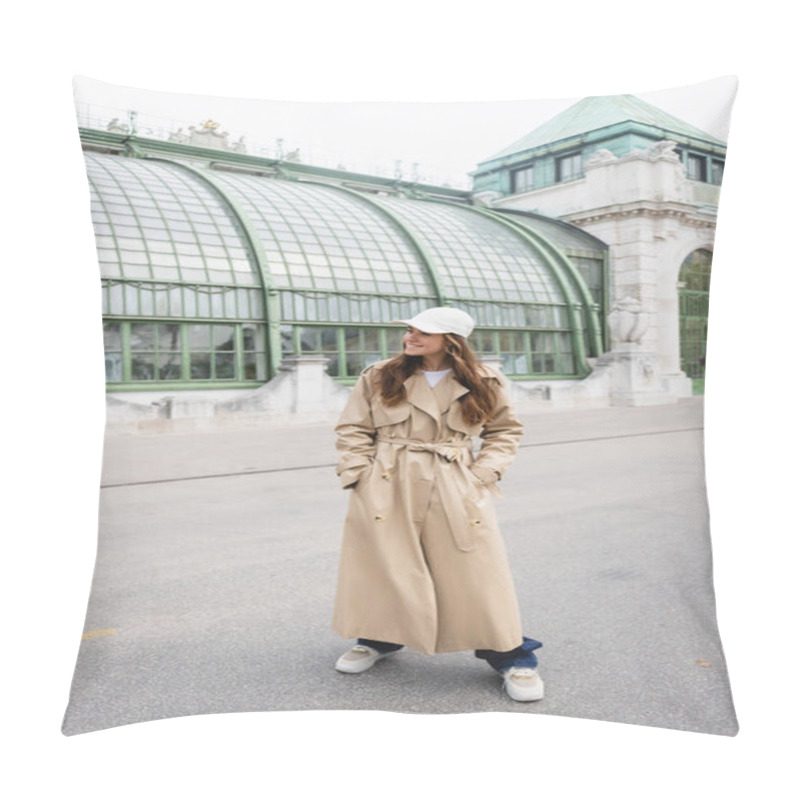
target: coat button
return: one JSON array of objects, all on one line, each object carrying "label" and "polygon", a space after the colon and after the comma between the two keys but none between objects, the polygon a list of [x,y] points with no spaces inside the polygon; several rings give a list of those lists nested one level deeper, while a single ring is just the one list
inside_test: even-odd
[{"label": "coat button", "polygon": [[383,515],[377,515],[374,517],[375,521],[383,521],[385,520],[385,516]]},{"label": "coat button", "polygon": [[381,478],[388,481],[389,479],[390,481],[390,475],[388,472],[384,472],[381,476]]},{"label": "coat button", "polygon": [[469,523],[472,526],[478,526],[481,524],[481,520],[470,520]]}]

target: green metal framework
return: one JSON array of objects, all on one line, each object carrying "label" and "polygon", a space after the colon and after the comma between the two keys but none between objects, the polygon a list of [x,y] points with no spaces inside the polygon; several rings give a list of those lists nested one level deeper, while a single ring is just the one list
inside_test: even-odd
[{"label": "green metal framework", "polygon": [[499,331],[491,338],[497,350],[485,348],[485,343],[490,340],[485,336],[479,336],[477,346],[480,352],[503,352],[518,358],[507,359],[507,370],[512,374],[519,373],[518,362],[524,356],[524,362],[530,367],[523,372],[531,374],[540,371],[535,369],[535,354],[544,351],[536,349],[536,342],[546,341],[553,343],[545,350],[553,359],[552,369],[540,370],[544,372],[567,374],[563,364],[569,363],[569,373],[584,376],[591,370],[586,362],[582,330],[582,319],[577,315],[582,306],[574,300],[571,281],[577,286],[589,316],[594,317],[592,304],[585,286],[564,257],[552,244],[543,237],[534,235],[532,231],[516,226],[514,222],[485,209],[468,206],[466,210],[496,221],[508,228],[525,243],[543,264],[557,284],[564,302],[561,306],[566,312],[568,319],[568,328],[564,332],[570,334],[570,344],[566,344],[563,334],[557,337],[547,336],[546,330],[539,330],[539,337],[526,336],[524,331],[513,331],[514,338],[501,343]]},{"label": "green metal framework", "polygon": [[[326,185],[336,191],[343,192],[357,201],[370,205],[373,209],[377,209],[395,225],[409,241],[415,250],[423,265],[430,281],[433,292],[431,299],[435,301],[438,306],[450,305],[440,277],[436,270],[433,259],[421,239],[405,224],[401,218],[384,205],[377,204],[371,200],[369,195],[341,186],[335,186],[313,182],[317,185]],[[306,178],[306,182],[312,182]]]},{"label": "green metal framework", "polygon": [[267,358],[266,369],[267,374],[274,375],[281,360],[281,353],[279,345],[280,313],[277,296],[265,251],[255,229],[239,205],[209,173],[181,162],[180,168],[189,171],[199,180],[210,186],[228,208],[240,226],[248,247],[248,252],[260,276],[265,308]]},{"label": "green metal framework", "polygon": [[[408,184],[337,173],[290,164],[218,152],[206,165],[184,151],[209,151],[93,131],[85,137],[88,148],[107,154],[87,153],[104,299],[108,383],[111,390],[257,386],[275,375],[283,356],[318,352],[330,357],[328,372],[343,383],[352,381],[365,365],[398,352],[403,329],[386,325],[433,305],[459,305],[478,320],[472,341],[478,352],[502,356],[507,374],[520,378],[575,378],[588,374],[587,357],[603,350],[596,298],[560,243],[536,230],[536,214],[522,220],[469,205],[468,194],[444,189],[429,191]],[[558,233],[593,265],[604,258],[603,245],[584,249],[586,235],[559,222]]]},{"label": "green metal framework", "polygon": [[712,251],[705,249],[698,249],[689,254],[682,264],[679,276],[679,313],[681,368],[688,377],[695,379],[705,378],[705,370],[710,282],[711,275]]},{"label": "green metal framework", "polygon": [[609,308],[608,245],[593,235],[568,223],[530,211],[510,208],[493,208],[493,213],[510,218],[545,238],[558,247],[567,258],[568,262],[578,270],[591,295],[601,320],[606,318]]},{"label": "green metal framework", "polygon": [[248,386],[254,382],[263,383],[266,379],[263,325],[248,323],[192,323],[107,319],[104,324],[106,380],[110,386],[135,383],[139,389],[154,388],[184,388],[188,380],[198,387],[223,385],[229,388]]}]

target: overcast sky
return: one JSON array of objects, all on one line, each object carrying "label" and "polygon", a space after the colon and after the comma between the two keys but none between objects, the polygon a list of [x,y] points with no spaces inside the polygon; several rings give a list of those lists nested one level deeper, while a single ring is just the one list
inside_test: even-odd
[{"label": "overcast sky", "polygon": [[[200,126],[207,118],[220,123],[219,130],[229,132],[231,144],[244,134],[249,153],[276,157],[278,139],[282,139],[284,153],[299,147],[303,163],[393,176],[397,160],[404,178],[410,178],[416,162],[417,179],[463,187],[470,185],[467,175],[475,166],[582,98],[456,103],[330,103],[288,102],[169,93],[117,86],[85,77],[75,77],[76,108],[82,121],[87,115],[105,121],[116,115],[124,122],[130,109],[139,112],[138,131],[163,137],[181,127],[188,133],[188,125]],[[641,93],[636,95],[721,140],[726,140],[736,82],[734,78],[721,78],[685,87]]]}]

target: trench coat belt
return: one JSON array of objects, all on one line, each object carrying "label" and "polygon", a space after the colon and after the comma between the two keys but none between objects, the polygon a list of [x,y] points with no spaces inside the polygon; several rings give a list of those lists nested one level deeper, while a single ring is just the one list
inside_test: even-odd
[{"label": "trench coat belt", "polygon": [[430,451],[442,457],[445,461],[452,462],[460,459],[464,449],[472,446],[471,440],[459,441],[446,441],[434,442],[396,437],[379,437],[376,441],[405,446],[407,449],[415,451]]},{"label": "trench coat belt", "polygon": [[[474,525],[480,524],[480,520],[470,520],[464,506],[463,498],[455,490],[451,480],[447,479],[442,473],[442,462],[435,458],[434,469],[440,478],[437,482],[442,503],[451,533],[458,549],[465,552],[473,550],[476,545],[473,530]],[[467,448],[472,448],[471,440],[449,442],[445,441],[434,442],[396,437],[379,437],[376,441],[405,447],[409,450],[418,452],[423,451],[431,452],[441,457],[442,461],[451,462],[459,460]]]}]

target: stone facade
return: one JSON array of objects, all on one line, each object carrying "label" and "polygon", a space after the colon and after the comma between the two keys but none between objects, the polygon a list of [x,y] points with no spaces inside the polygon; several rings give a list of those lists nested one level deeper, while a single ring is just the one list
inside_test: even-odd
[{"label": "stone facade", "polygon": [[278,375],[257,390],[213,390],[167,394],[162,392],[107,394],[106,429],[110,434],[155,433],[175,433],[226,428],[258,427],[268,425],[327,423],[336,418],[346,403],[350,390],[340,385],[325,372],[328,359],[320,356],[297,356],[284,359]]},{"label": "stone facade", "polygon": [[[661,141],[644,150],[637,150],[619,157],[601,148],[584,164],[584,178],[505,197],[494,197],[492,207],[528,210],[561,218],[592,233],[609,245],[611,308],[637,303],[637,315],[646,318],[645,332],[635,340],[612,338],[612,350],[597,361],[596,370],[603,371],[615,364],[608,398],[610,403],[632,404],[673,401],[692,394],[691,380],[681,371],[678,294],[679,270],[685,258],[696,249],[713,249],[719,186],[688,180],[671,141]],[[576,400],[585,392],[572,388]]]}]

